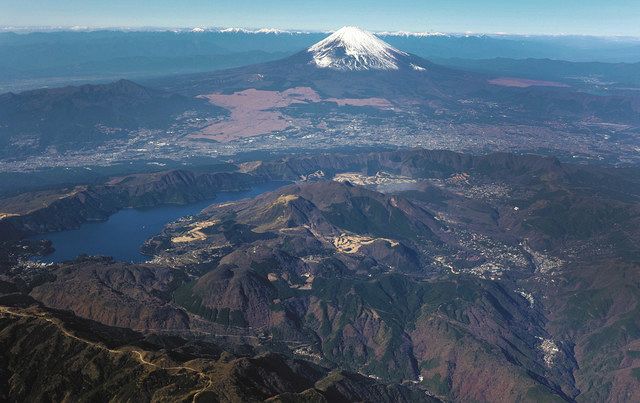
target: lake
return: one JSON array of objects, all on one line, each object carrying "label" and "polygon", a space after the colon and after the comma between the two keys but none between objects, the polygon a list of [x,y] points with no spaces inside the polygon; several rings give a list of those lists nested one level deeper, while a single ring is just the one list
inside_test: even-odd
[{"label": "lake", "polygon": [[249,190],[232,192],[219,192],[215,198],[185,205],[166,205],[150,208],[130,208],[121,210],[109,217],[106,221],[85,223],[77,229],[39,235],[30,238],[35,240],[46,239],[52,240],[55,251],[51,254],[33,259],[46,262],[59,262],[76,258],[80,254],[111,256],[120,261],[133,262],[145,262],[149,257],[141,254],[139,250],[145,240],[159,233],[166,224],[182,217],[196,214],[210,205],[216,203],[221,203],[254,197],[260,194],[285,186],[289,182],[275,181],[257,185]]}]

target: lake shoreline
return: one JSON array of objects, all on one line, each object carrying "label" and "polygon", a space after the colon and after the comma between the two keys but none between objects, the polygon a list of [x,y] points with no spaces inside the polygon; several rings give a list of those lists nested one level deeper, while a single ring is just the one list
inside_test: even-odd
[{"label": "lake shoreline", "polygon": [[291,183],[287,181],[270,181],[253,186],[247,190],[218,192],[215,197],[187,204],[164,204],[157,206],[129,207],[121,209],[103,220],[87,220],[77,228],[29,236],[27,240],[38,241],[48,240],[52,242],[53,252],[46,255],[33,256],[32,261],[57,263],[73,260],[82,255],[97,256],[107,256],[119,261],[134,263],[140,263],[150,260],[152,256],[142,253],[141,248],[146,240],[159,233],[166,224],[186,216],[195,215],[210,205],[234,201],[254,197],[266,192],[271,191]]}]

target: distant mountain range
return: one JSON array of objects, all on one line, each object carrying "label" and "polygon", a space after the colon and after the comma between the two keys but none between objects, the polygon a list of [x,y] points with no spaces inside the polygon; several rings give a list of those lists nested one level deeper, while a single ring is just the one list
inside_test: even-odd
[{"label": "distant mountain range", "polygon": [[[108,30],[36,32],[20,33],[0,32],[0,92],[30,89],[46,86],[109,80],[120,78],[138,79],[142,77],[199,72],[234,67],[277,59],[308,47],[324,38],[328,33],[292,32],[278,35],[275,31],[231,29],[194,32],[186,31],[120,31]],[[402,32],[384,33],[377,34],[394,47],[430,59],[458,58],[469,59],[514,58],[545,58],[573,61],[640,62],[640,44],[633,38],[609,38],[562,36],[452,35],[412,34]]]}]

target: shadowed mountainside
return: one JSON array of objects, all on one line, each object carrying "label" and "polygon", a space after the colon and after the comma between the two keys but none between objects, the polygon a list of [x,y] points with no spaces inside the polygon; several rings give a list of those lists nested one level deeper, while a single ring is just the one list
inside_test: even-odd
[{"label": "shadowed mountainside", "polygon": [[9,400],[51,401],[65,399],[80,401],[136,400],[141,401],[262,401],[268,398],[278,401],[304,400],[321,401],[437,401],[422,392],[405,386],[388,386],[359,375],[338,371],[332,372],[313,364],[275,354],[241,357],[228,353],[211,343],[191,342],[176,337],[146,336],[126,329],[106,326],[63,312],[39,307],[27,299],[14,296],[3,297],[0,312],[0,343],[3,347],[0,363],[0,397]]}]

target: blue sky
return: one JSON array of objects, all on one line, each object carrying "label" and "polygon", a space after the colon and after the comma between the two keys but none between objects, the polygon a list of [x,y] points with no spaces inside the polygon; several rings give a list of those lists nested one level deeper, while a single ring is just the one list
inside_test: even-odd
[{"label": "blue sky", "polygon": [[304,1],[300,0],[65,0],[0,0],[0,26],[52,26],[131,27],[241,27],[254,28],[267,27],[287,29],[330,30],[346,25],[356,25],[373,31],[390,30],[460,32],[543,34],[572,34],[640,36],[640,0],[420,0],[358,0],[354,1],[326,0]]}]

